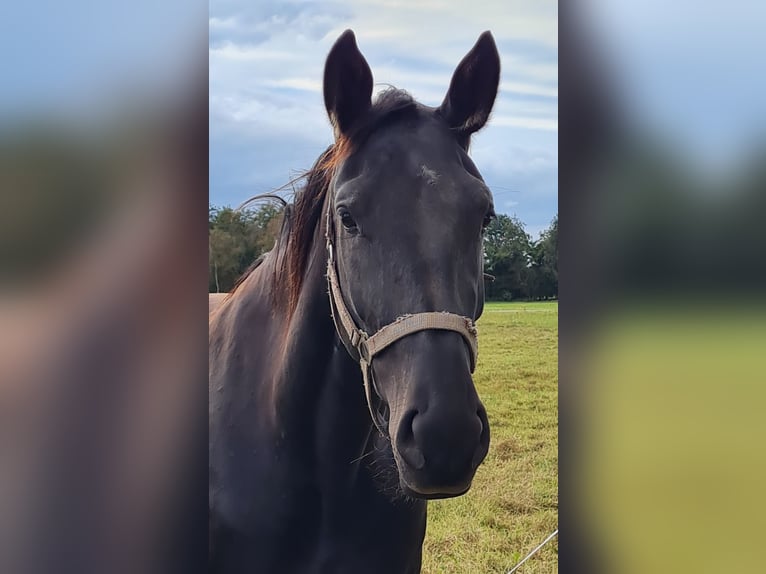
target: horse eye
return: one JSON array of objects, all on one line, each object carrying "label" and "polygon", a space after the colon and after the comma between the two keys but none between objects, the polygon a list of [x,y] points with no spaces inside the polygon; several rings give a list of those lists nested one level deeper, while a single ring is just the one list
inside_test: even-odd
[{"label": "horse eye", "polygon": [[490,210],[485,216],[483,222],[483,229],[486,229],[496,217],[494,210]]},{"label": "horse eye", "polygon": [[352,231],[356,230],[357,227],[356,223],[350,213],[346,208],[342,207],[337,210],[342,224],[347,230]]}]

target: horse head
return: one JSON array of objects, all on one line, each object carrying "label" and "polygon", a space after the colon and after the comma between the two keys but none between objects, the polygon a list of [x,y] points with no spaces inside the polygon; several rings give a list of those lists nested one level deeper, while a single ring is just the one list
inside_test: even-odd
[{"label": "horse head", "polygon": [[460,495],[469,490],[475,471],[489,451],[489,423],[472,378],[476,357],[475,323],[484,307],[482,234],[494,215],[492,194],[468,154],[471,135],[486,125],[497,93],[500,70],[499,56],[492,35],[485,31],[456,68],[442,104],[434,108],[417,103],[405,92],[391,88],[372,101],[373,78],[351,30],[341,35],[327,57],[324,75],[324,100],[340,153],[334,165],[325,211],[331,300],[339,336],[363,370],[370,413],[378,429],[389,437],[404,493],[417,498],[436,498]]}]

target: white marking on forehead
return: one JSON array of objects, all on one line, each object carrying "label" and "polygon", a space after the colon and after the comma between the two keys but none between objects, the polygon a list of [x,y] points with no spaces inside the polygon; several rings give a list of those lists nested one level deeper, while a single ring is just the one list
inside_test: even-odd
[{"label": "white marking on forehead", "polygon": [[424,164],[423,164],[420,171],[418,175],[423,178],[427,181],[429,185],[434,185],[438,182],[439,174]]}]

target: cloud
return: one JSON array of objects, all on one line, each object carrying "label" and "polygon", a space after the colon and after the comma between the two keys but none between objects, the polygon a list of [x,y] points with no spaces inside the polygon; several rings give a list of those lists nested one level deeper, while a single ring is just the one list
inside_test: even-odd
[{"label": "cloud", "polygon": [[541,130],[557,132],[558,128],[558,122],[557,118],[534,117],[526,116],[494,116],[492,119],[492,126],[498,126],[516,127],[533,130]]},{"label": "cloud", "polygon": [[264,82],[265,87],[280,88],[288,88],[305,91],[320,93],[322,89],[322,83],[318,80],[314,80],[306,78],[294,77],[289,77],[273,80],[268,80]]},{"label": "cloud", "polygon": [[209,18],[209,23],[208,25],[209,31],[230,30],[234,30],[238,27],[236,18],[232,17],[222,18],[211,17],[213,18]]},{"label": "cloud", "polygon": [[500,87],[501,92],[505,93],[538,96],[557,99],[558,97],[558,87],[547,87],[542,85],[538,85],[530,83],[516,82],[501,82]]},{"label": "cloud", "polygon": [[210,59],[220,59],[240,61],[250,61],[255,62],[262,61],[279,62],[297,61],[301,58],[293,52],[286,50],[273,50],[265,49],[261,46],[251,45],[253,46],[235,44],[231,42],[223,42],[220,44],[209,48],[209,55]]}]

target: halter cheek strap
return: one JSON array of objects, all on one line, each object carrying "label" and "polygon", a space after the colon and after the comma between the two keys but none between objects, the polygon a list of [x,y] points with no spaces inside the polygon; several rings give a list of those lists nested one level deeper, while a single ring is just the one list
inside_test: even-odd
[{"label": "halter cheek strap", "polygon": [[447,312],[426,312],[401,316],[395,321],[384,326],[371,336],[357,326],[346,304],[340,288],[334,255],[331,210],[328,210],[326,232],[328,258],[327,273],[331,311],[336,330],[341,340],[351,356],[359,362],[362,371],[366,400],[374,424],[381,434],[387,434],[372,405],[372,392],[371,388],[374,384],[372,369],[372,362],[375,356],[394,343],[403,338],[414,333],[426,330],[444,330],[456,332],[461,335],[469,350],[471,374],[475,370],[478,353],[478,344],[477,333],[474,323],[470,318]]}]

